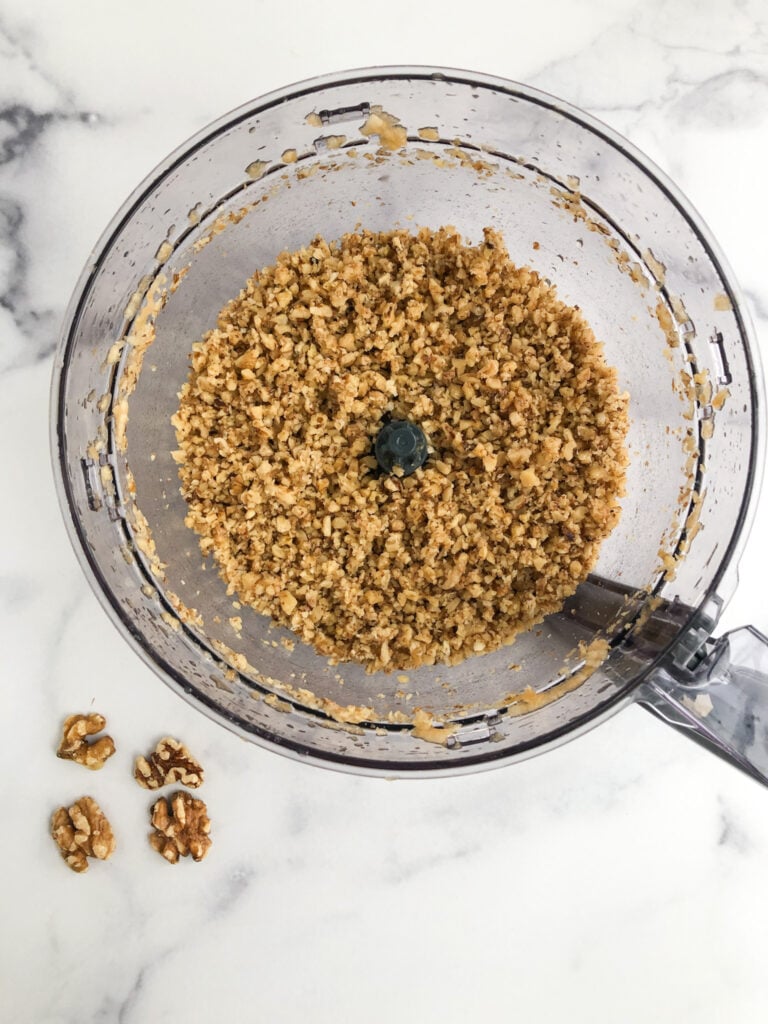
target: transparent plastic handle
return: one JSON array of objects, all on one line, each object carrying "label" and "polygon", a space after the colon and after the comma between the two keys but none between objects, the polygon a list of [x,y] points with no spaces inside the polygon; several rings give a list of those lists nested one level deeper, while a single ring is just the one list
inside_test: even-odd
[{"label": "transparent plastic handle", "polygon": [[712,642],[709,652],[693,671],[661,667],[638,690],[638,702],[659,717],[764,784],[768,786],[768,638],[751,626],[735,630]]}]

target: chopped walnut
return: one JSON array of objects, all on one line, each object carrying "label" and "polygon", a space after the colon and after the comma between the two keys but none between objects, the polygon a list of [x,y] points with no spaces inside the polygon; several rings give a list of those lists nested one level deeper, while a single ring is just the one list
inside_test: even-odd
[{"label": "chopped walnut", "polygon": [[[486,228],[482,244],[468,247],[453,229],[421,230],[415,236],[404,230],[349,234],[330,244],[321,237],[256,274],[219,315],[217,326],[192,348],[191,371],[174,418],[182,492],[189,506],[185,523],[200,535],[201,552],[214,557],[230,594],[293,631],[323,655],[387,671],[460,661],[476,652],[496,649],[559,608],[593,568],[602,542],[618,521],[625,476],[628,401],[580,309],[558,300],[555,289],[532,269],[511,263],[500,234]],[[378,472],[373,449],[378,432],[389,419],[419,423],[432,446],[429,460],[411,475],[400,478]]]},{"label": "chopped walnut", "polygon": [[85,795],[68,808],[62,806],[53,813],[51,820],[51,834],[59,848],[63,859],[73,871],[80,873],[88,870],[88,858],[106,860],[113,854],[116,845],[111,825],[94,799]]},{"label": "chopped walnut", "polygon": [[134,778],[144,788],[154,790],[171,783],[180,783],[192,789],[198,788],[204,781],[204,772],[201,766],[192,756],[184,744],[171,737],[165,737],[158,742],[154,751],[147,758],[140,756],[135,759]]},{"label": "chopped walnut", "polygon": [[191,856],[196,861],[202,860],[206,855],[211,845],[210,833],[210,824],[205,803],[183,791],[177,791],[169,799],[161,798],[152,806],[151,823],[156,831],[149,836],[150,845],[171,863],[176,863],[180,856]]},{"label": "chopped walnut", "polygon": [[77,714],[69,716],[64,722],[62,738],[57,753],[57,757],[74,761],[92,770],[99,770],[115,752],[115,744],[110,735],[103,736],[89,743],[86,737],[92,736],[102,731],[106,726],[106,719],[100,714],[92,713],[87,715]]}]

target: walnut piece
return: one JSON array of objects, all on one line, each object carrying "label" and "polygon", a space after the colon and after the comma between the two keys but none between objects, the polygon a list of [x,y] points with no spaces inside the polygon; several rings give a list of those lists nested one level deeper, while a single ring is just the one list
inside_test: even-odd
[{"label": "walnut piece", "polygon": [[88,870],[88,858],[107,860],[114,852],[116,845],[114,835],[110,824],[95,800],[89,796],[83,796],[68,808],[63,806],[54,811],[51,820],[51,835],[59,847],[62,857],[70,868],[78,874]]},{"label": "walnut piece", "polygon": [[135,759],[134,778],[143,788],[154,790],[171,783],[180,783],[192,789],[198,788],[204,782],[204,771],[200,764],[192,756],[184,744],[174,738],[166,736],[158,742],[154,751],[147,758],[140,756]]},{"label": "walnut piece", "polygon": [[57,757],[74,761],[92,770],[99,770],[115,752],[115,745],[111,736],[106,735],[89,743],[86,737],[95,735],[106,727],[106,719],[100,714],[92,713],[87,715],[75,714],[68,717],[64,722],[62,738],[57,753]]},{"label": "walnut piece", "polygon": [[201,861],[207,854],[212,842],[209,835],[210,827],[206,804],[200,800],[183,791],[176,791],[169,799],[161,798],[152,806],[151,823],[156,831],[149,836],[150,845],[171,863],[176,863],[180,856],[191,856],[196,861]]}]

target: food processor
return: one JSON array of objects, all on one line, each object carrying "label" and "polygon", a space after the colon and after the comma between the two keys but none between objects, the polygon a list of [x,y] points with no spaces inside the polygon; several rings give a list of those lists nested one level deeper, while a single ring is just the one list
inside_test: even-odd
[{"label": "food processor", "polygon": [[[736,586],[738,561],[756,501],[764,448],[765,406],[756,346],[734,278],[702,220],[670,181],[627,141],[589,115],[532,88],[482,74],[420,66],[359,70],[317,78],[271,93],[223,117],[171,154],[131,195],[95,247],[72,298],[56,355],[52,399],[52,441],[59,496],[74,548],[103,607],[134,649],[178,694],[246,739],[313,764],[386,777],[445,775],[510,763],[578,736],[629,703],[637,701],[764,783],[768,778],[768,641],[750,626],[712,640],[721,610]],[[374,231],[447,225],[475,245],[488,225],[501,232],[513,263],[531,266],[556,287],[561,301],[580,307],[630,397],[627,483],[619,523],[603,544],[595,570],[561,609],[507,647],[454,664],[372,675],[353,663],[332,664],[271,620],[235,602],[185,522],[171,422],[192,350],[253,272],[320,235],[329,240],[364,227]]]}]

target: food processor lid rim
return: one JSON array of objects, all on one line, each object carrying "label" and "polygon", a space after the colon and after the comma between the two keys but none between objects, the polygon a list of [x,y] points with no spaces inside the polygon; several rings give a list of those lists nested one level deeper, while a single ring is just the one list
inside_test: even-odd
[{"label": "food processor lid rim", "polygon": [[[151,651],[113,596],[91,553],[77,517],[66,464],[66,439],[63,432],[64,390],[70,348],[92,283],[119,233],[160,181],[195,151],[244,120],[279,104],[332,86],[385,79],[454,81],[463,85],[487,87],[546,107],[589,129],[638,165],[676,206],[700,240],[730,295],[749,369],[749,385],[755,417],[751,440],[748,484],[729,543],[700,604],[715,592],[726,571],[738,560],[753,520],[765,456],[765,435],[760,429],[764,398],[756,336],[731,269],[698,211],[661,169],[627,139],[592,115],[536,88],[487,74],[443,67],[406,65],[363,68],[309,78],[273,91],[232,110],[180,144],[143,179],[117,211],[95,245],[78,280],[64,317],[53,367],[51,387],[51,451],[57,494],[73,549],[101,605],[136,652],[179,693],[213,719],[221,720],[206,696],[194,688],[169,665]],[[340,770],[369,775],[444,776],[499,766],[534,752],[542,752],[593,727],[632,700],[632,693],[676,644],[687,625],[637,678],[592,710],[547,734],[546,740],[519,744],[514,753],[488,751],[426,766],[411,761],[379,765],[352,756],[310,752],[295,740],[276,741],[273,735],[227,715],[227,726],[234,732],[298,760]]]}]

